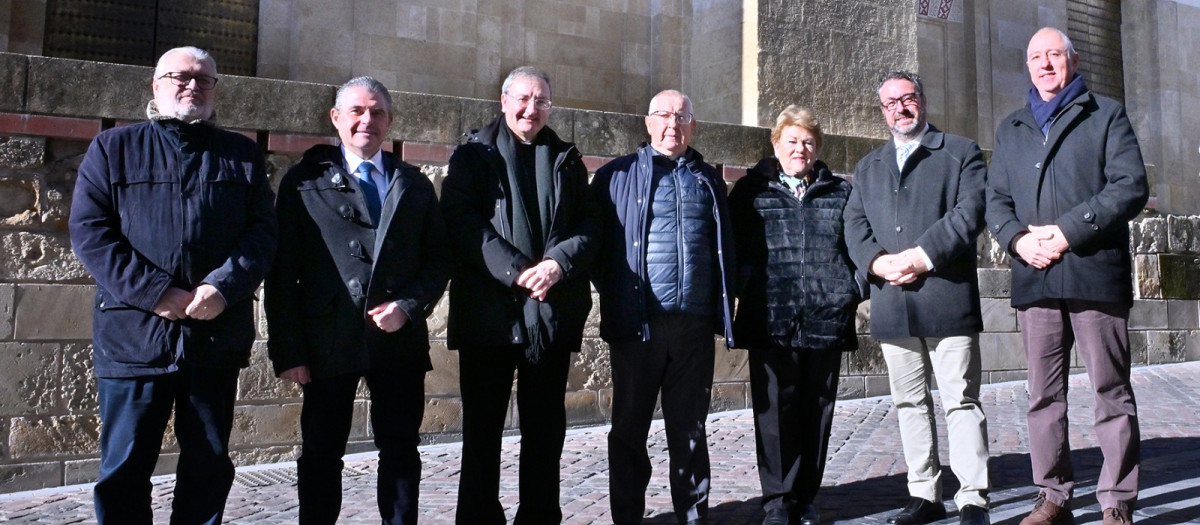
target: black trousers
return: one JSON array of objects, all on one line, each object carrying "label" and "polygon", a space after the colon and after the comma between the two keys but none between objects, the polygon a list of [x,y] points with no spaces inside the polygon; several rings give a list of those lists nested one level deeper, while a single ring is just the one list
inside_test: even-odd
[{"label": "black trousers", "polygon": [[536,364],[528,361],[523,347],[464,348],[459,350],[460,378],[463,419],[463,452],[455,523],[463,525],[506,524],[506,519],[499,498],[500,456],[501,444],[515,373],[517,377],[517,415],[520,431],[519,486],[519,503],[514,524],[559,524],[562,518],[559,497],[561,455],[566,431],[565,394],[567,377],[572,353],[567,350],[545,350]]},{"label": "black trousers", "polygon": [[813,503],[821,484],[826,462],[841,362],[841,352],[785,348],[752,349],[749,354],[752,399],[754,412],[758,470],[763,493],[762,506],[766,509],[782,508],[789,511]]},{"label": "black trousers", "polygon": [[641,522],[645,509],[645,493],[653,472],[646,445],[657,398],[661,392],[661,404],[668,447],[671,494],[674,511],[680,524],[707,516],[710,479],[710,465],[707,447],[706,420],[710,404],[715,355],[712,318],[686,315],[664,315],[653,318],[650,325],[651,340],[610,342],[613,390],[612,428],[609,435],[610,498],[613,521],[619,525]]},{"label": "black trousers", "polygon": [[175,415],[174,432],[180,448],[170,523],[174,525],[193,524],[215,525],[221,523],[227,496],[234,478],[234,468],[228,452],[239,368],[206,369],[184,365],[176,372],[162,375],[125,378],[97,378],[97,385],[101,423],[100,445],[101,453],[99,479],[94,488],[94,502],[98,523],[103,524],[136,525],[152,523],[150,478],[159,455],[165,429],[173,410]]},{"label": "black trousers", "polygon": [[[417,524],[419,486],[421,471],[419,431],[424,409],[424,371],[370,372],[365,375],[370,395],[370,419],[375,444],[380,453],[377,477],[377,506],[384,525]],[[299,521],[302,525],[335,524],[341,510],[343,458],[351,430],[354,401],[361,376],[356,373],[314,380],[303,386],[304,400],[301,417],[302,451],[297,463],[298,477]]]}]

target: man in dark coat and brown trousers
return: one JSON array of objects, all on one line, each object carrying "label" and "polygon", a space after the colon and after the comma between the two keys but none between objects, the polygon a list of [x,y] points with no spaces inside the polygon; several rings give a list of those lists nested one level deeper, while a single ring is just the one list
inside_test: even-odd
[{"label": "man in dark coat and brown trousers", "polygon": [[445,289],[449,256],[444,227],[432,183],[415,167],[402,162],[381,148],[392,123],[393,107],[386,87],[371,77],[358,77],[341,86],[330,116],[343,144],[313,146],[281,181],[277,206],[281,226],[278,257],[266,281],[266,310],[269,332],[268,350],[278,376],[302,386],[304,393],[301,426],[303,443],[298,465],[299,524],[334,524],[341,509],[341,474],[360,378],[365,377],[370,394],[371,429],[379,454],[377,505],[384,525],[416,524],[421,462],[417,448],[424,406],[424,376],[431,367],[426,319]]},{"label": "man in dark coat and brown trousers", "polygon": [[1139,460],[1139,433],[1137,409],[1130,378],[1131,354],[1127,324],[1133,296],[1129,222],[1143,209],[1149,194],[1142,156],[1130,120],[1121,104],[1090,92],[1077,72],[1078,56],[1068,37],[1056,28],[1042,28],[1029,41],[1026,58],[1033,85],[1028,94],[1028,104],[1004,119],[997,129],[992,174],[988,184],[987,222],[998,243],[1011,255],[1012,303],[1016,309],[1028,360],[1029,444],[1034,482],[1040,489],[1032,511],[1021,525],[1069,523],[1075,478],[1071,463],[1067,414],[1067,376],[1073,346],[1085,365],[1096,397],[1095,429],[1104,458],[1096,489],[1105,525],[1130,523],[1138,494]]},{"label": "man in dark coat and brown trousers", "polygon": [[857,268],[869,269],[872,336],[880,342],[897,411],[908,474],[909,504],[887,522],[898,525],[918,525],[944,518],[931,378],[935,375],[947,423],[951,467],[961,486],[954,499],[961,512],[960,523],[974,525],[988,523],[988,447],[986,421],[979,397],[981,377],[979,334],[983,327],[976,269],[976,239],[983,229],[986,169],[980,148],[970,139],[942,132],[927,123],[922,85],[918,76],[905,71],[885,74],[878,90],[880,106],[894,138],[864,157],[856,167],[854,189],[844,210],[846,241]]}]

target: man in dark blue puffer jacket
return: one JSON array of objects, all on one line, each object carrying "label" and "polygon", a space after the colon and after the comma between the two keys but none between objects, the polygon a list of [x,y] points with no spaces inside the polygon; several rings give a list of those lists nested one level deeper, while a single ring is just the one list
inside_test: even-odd
[{"label": "man in dark blue puffer jacket", "polygon": [[681,523],[702,523],[706,514],[710,479],[705,426],[711,392],[715,351],[713,333],[724,335],[730,345],[734,261],[724,182],[688,143],[696,127],[689,97],[670,89],[653,97],[645,121],[651,140],[635,153],[616,159],[598,170],[591,187],[603,217],[602,249],[592,275],[601,301],[601,337],[609,344],[613,376],[613,411],[609,445],[611,506],[614,524],[640,523],[652,467],[645,447],[659,389],[670,456],[671,490],[675,513]]}]

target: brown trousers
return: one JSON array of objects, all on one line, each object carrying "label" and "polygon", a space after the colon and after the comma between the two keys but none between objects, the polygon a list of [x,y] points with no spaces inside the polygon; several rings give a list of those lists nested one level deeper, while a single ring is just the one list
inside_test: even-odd
[{"label": "brown trousers", "polygon": [[1063,505],[1073,496],[1074,474],[1070,457],[1067,409],[1067,382],[1072,346],[1076,346],[1079,358],[1086,367],[1095,397],[1094,427],[1104,459],[1097,483],[1097,499],[1103,509],[1114,508],[1132,511],[1138,495],[1140,440],[1136,403],[1130,380],[1130,351],[1127,327],[1129,307],[1121,304],[1076,300],[1044,300],[1018,309],[1018,314],[1028,362],[1028,387],[1030,398],[1028,416],[1029,444],[1034,482],[1052,503]]}]

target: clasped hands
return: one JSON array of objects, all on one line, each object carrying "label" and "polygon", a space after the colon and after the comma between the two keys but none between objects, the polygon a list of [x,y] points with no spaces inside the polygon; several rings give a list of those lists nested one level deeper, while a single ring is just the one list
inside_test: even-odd
[{"label": "clasped hands", "polygon": [[1029,232],[1019,236],[1014,243],[1014,249],[1021,258],[1029,264],[1038,269],[1045,269],[1059,259],[1070,248],[1059,226],[1052,225],[1039,226],[1029,225]]},{"label": "clasped hands", "polygon": [[210,284],[203,283],[194,290],[190,291],[175,287],[169,287],[163,294],[153,308],[153,313],[160,316],[173,321],[189,318],[200,320],[210,320],[220,315],[227,306],[224,298],[220,292]]},{"label": "clasped hands", "polygon": [[538,301],[544,301],[550,288],[562,279],[562,270],[559,264],[552,259],[546,259],[537,264],[522,271],[516,281],[516,285],[527,290],[530,297]]},{"label": "clasped hands", "polygon": [[871,264],[870,269],[872,273],[884,279],[890,284],[897,286],[912,283],[922,274],[929,271],[929,269],[917,248],[911,248],[895,254],[884,254],[877,257]]}]

